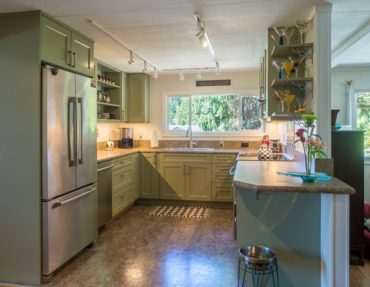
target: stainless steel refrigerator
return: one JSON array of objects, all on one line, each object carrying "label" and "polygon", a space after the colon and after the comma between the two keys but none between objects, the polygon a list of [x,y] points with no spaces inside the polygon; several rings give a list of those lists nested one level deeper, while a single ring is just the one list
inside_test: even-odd
[{"label": "stainless steel refrigerator", "polygon": [[96,90],[92,79],[47,65],[42,69],[43,77],[43,161],[42,221],[43,232],[42,241],[43,260],[42,267],[42,276],[48,276],[64,263],[96,239],[97,235],[97,227],[96,152],[96,126],[97,116]]}]

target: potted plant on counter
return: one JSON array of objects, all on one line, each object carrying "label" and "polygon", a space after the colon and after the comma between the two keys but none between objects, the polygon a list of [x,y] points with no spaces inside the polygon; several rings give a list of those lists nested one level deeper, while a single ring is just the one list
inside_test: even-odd
[{"label": "potted plant on counter", "polygon": [[302,144],[304,157],[305,172],[278,172],[278,174],[296,177],[300,177],[304,182],[314,182],[317,180],[329,180],[332,178],[324,173],[318,172],[312,172],[312,166],[315,158],[323,158],[327,157],[324,151],[326,148],[326,144],[322,142],[321,137],[317,134],[315,132],[317,116],[313,114],[303,114],[302,117],[302,121],[298,121],[298,124],[300,127],[296,132],[297,139],[295,143],[299,142]]},{"label": "potted plant on counter", "polygon": [[301,142],[303,146],[303,149],[305,161],[305,166],[306,174],[309,175],[312,173],[312,165],[315,158],[323,158],[328,157],[324,151],[326,148],[326,144],[322,142],[321,137],[315,133],[315,123],[318,118],[315,114],[303,114],[302,117],[302,122],[297,123],[302,126],[296,131],[296,135],[298,139],[294,142]]}]

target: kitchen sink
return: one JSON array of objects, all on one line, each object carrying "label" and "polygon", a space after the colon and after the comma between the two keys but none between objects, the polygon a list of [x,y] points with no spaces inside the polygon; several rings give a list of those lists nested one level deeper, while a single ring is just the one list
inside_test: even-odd
[{"label": "kitchen sink", "polygon": [[215,150],[214,148],[165,148],[162,150],[166,151],[177,152],[211,152]]}]

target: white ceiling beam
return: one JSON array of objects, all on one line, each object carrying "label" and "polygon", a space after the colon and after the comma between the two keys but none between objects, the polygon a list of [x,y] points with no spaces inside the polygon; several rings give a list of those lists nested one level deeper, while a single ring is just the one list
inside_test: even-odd
[{"label": "white ceiling beam", "polygon": [[331,67],[333,68],[339,64],[339,56],[349,49],[352,46],[364,37],[369,33],[370,33],[370,19],[352,34],[339,44],[332,52],[332,63]]}]

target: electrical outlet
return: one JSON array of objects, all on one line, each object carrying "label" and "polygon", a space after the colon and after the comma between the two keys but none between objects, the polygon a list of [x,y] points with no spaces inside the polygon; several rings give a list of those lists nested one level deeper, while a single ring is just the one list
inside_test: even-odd
[{"label": "electrical outlet", "polygon": [[248,148],[249,146],[249,142],[241,142],[241,147],[244,148]]}]

